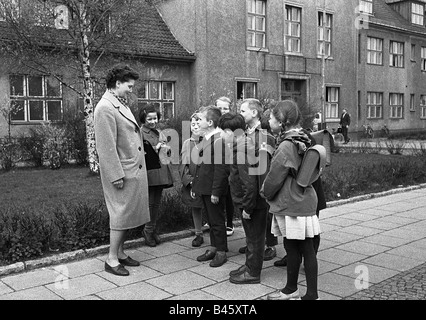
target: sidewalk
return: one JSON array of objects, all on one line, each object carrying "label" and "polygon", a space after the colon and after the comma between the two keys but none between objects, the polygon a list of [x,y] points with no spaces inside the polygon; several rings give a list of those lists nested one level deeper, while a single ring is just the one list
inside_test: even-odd
[{"label": "sidewalk", "polygon": [[[320,219],[322,231],[320,249],[318,255],[319,271],[318,284],[320,299],[325,300],[358,299],[426,299],[426,185],[383,193],[381,197],[366,198],[362,201],[344,200],[330,203],[328,208],[320,212]],[[208,233],[204,235],[206,242],[201,248],[191,248],[192,237],[167,241],[154,248],[141,245],[126,252],[132,257],[140,261],[142,266],[128,269],[132,274],[127,277],[116,277],[104,271],[105,254],[82,260],[43,267],[30,271],[0,276],[0,300],[59,300],[63,299],[108,300],[160,300],[164,299],[185,300],[242,300],[265,299],[266,295],[284,286],[286,282],[286,269],[273,266],[273,262],[285,255],[281,238],[277,247],[278,258],[265,262],[260,284],[236,285],[228,282],[228,273],[244,263],[245,256],[237,252],[245,243],[243,227],[237,227],[233,235],[228,238],[228,262],[219,268],[210,268],[208,262],[198,263],[195,258],[205,251],[209,241]],[[305,278],[302,267],[299,279],[301,295],[305,294]]]}]

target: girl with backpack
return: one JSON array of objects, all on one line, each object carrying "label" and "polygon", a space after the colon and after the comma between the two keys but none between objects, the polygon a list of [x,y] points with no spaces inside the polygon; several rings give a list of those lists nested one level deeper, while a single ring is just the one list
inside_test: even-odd
[{"label": "girl with backpack", "polygon": [[268,296],[267,300],[288,300],[299,299],[298,278],[302,255],[303,257],[307,286],[306,294],[300,299],[305,300],[318,300],[317,280],[318,276],[318,265],[313,240],[314,236],[320,233],[319,219],[316,215],[317,201],[317,196],[312,185],[302,187],[296,183],[297,173],[305,152],[311,143],[307,135],[300,129],[299,125],[301,114],[296,103],[290,100],[285,100],[278,103],[271,112],[269,123],[272,131],[278,135],[277,148],[272,159],[270,169],[266,177],[261,190],[261,195],[266,199],[270,206],[270,211],[273,215],[271,231],[277,236],[283,236],[285,249],[287,253],[287,283],[283,289]]}]

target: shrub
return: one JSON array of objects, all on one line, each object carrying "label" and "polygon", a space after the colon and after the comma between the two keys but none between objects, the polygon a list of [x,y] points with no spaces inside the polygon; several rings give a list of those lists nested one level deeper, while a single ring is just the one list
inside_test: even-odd
[{"label": "shrub", "polygon": [[9,137],[5,137],[4,139],[0,139],[0,167],[7,171],[11,170],[21,158],[21,152],[19,146],[19,145],[16,140],[16,139]]},{"label": "shrub", "polygon": [[45,138],[40,131],[33,128],[30,128],[27,135],[21,134],[18,140],[19,141],[19,145],[22,151],[29,155],[29,160],[33,162],[36,167],[43,166],[44,160],[44,150]]}]

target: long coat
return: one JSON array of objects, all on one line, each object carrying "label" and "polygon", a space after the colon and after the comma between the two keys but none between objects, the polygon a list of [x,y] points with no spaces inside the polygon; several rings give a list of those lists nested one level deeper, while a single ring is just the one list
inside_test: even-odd
[{"label": "long coat", "polygon": [[[142,137],[139,126],[130,109],[120,103],[114,95],[107,91],[96,106],[94,114],[94,121],[96,148],[99,157],[100,173],[104,195],[110,218],[110,229],[115,230],[125,230],[141,226],[150,220],[147,176]],[[113,186],[112,182],[124,178],[124,187],[120,190]]]}]

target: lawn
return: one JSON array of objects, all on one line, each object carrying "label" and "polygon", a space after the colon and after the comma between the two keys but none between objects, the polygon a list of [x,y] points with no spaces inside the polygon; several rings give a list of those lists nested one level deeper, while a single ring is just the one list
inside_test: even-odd
[{"label": "lawn", "polygon": [[[3,208],[10,205],[37,208],[54,207],[63,203],[76,202],[95,202],[104,201],[100,177],[95,175],[90,175],[88,167],[74,166],[66,166],[58,170],[43,169],[20,168],[7,172],[0,172],[0,203]],[[326,168],[323,178],[325,184],[328,189],[336,187],[336,178],[330,179],[334,177],[345,179],[351,173],[356,176],[371,168],[377,167],[384,163],[395,163],[395,165],[408,158],[408,156],[375,154],[349,153],[332,153],[332,166]],[[376,182],[370,185],[366,184],[359,190],[350,191],[354,184],[348,184],[348,190],[328,190],[327,201],[334,200],[338,198],[345,198],[355,196],[360,194],[381,191],[397,186],[380,184]],[[425,182],[426,181],[413,181],[413,184]],[[406,181],[401,181],[401,185],[406,185]],[[172,192],[174,189],[169,189],[165,192]],[[363,172],[357,172],[358,167]],[[340,192],[340,197],[335,196]],[[350,179],[355,183],[354,179]]]}]

